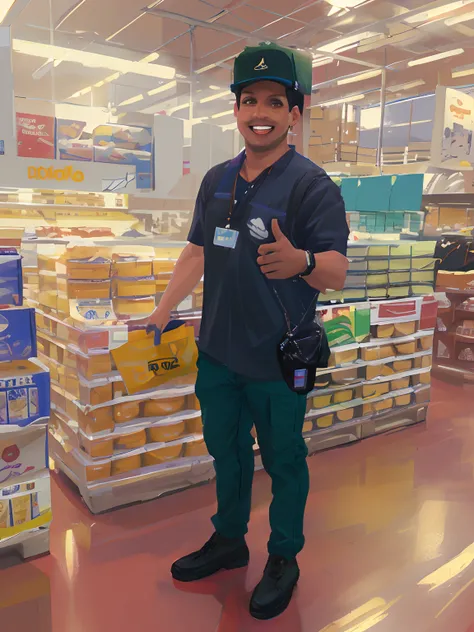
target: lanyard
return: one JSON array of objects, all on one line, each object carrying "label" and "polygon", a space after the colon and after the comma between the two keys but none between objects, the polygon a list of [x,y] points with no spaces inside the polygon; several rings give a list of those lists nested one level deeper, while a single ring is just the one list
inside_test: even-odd
[{"label": "lanyard", "polygon": [[[249,189],[252,189],[252,198],[254,194],[255,195],[260,186],[263,184],[269,174],[271,173],[273,165],[266,169],[254,180],[253,184],[247,182],[248,187],[241,201],[245,198],[249,197]],[[231,226],[231,221],[234,209],[236,205],[235,203],[235,199],[237,184],[240,173],[240,168],[236,175],[233,185],[230,200],[229,210],[228,214],[227,221],[225,228],[230,230]]]}]

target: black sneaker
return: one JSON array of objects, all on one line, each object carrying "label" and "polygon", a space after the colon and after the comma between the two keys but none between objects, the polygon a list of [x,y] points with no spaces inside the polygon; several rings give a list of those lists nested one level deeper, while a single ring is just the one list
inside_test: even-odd
[{"label": "black sneaker", "polygon": [[288,560],[280,556],[270,555],[262,579],[255,589],[250,602],[250,613],[254,618],[262,620],[270,619],[279,615],[287,608],[291,600],[294,589],[298,581],[300,573],[296,559]]},{"label": "black sneaker", "polygon": [[181,558],[174,563],[171,568],[171,573],[174,579],[184,582],[188,582],[198,580],[209,576],[223,569],[229,570],[247,566],[249,561],[249,551],[244,538],[232,539],[225,538],[215,532],[208,542],[199,550]]}]

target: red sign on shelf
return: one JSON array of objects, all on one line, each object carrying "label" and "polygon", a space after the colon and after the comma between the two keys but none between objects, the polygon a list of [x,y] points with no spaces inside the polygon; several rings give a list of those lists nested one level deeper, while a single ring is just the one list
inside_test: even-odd
[{"label": "red sign on shelf", "polygon": [[17,136],[17,154],[21,157],[51,159],[55,159],[55,121],[54,117],[18,113],[16,114]]}]

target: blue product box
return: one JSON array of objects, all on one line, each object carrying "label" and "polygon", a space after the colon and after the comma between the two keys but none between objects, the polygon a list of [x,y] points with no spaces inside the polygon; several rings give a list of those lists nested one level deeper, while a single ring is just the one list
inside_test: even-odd
[{"label": "blue product box", "polygon": [[34,309],[28,308],[11,308],[9,309],[0,309],[0,362],[9,362],[15,360],[24,360],[32,357],[36,357],[37,353],[36,337],[35,314]]},{"label": "blue product box", "polygon": [[22,271],[21,258],[16,249],[0,249],[0,305],[6,305],[21,306],[23,303],[23,294]]},{"label": "blue product box", "polygon": [[49,416],[50,410],[50,376],[48,371],[38,364],[26,360],[0,364],[0,425],[13,425],[24,427],[40,419],[46,420]]}]

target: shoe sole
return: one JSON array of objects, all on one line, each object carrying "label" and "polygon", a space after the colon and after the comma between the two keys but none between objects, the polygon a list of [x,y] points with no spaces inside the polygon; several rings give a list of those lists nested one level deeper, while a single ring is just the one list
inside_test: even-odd
[{"label": "shoe sole", "polygon": [[240,560],[236,560],[224,565],[220,566],[214,570],[200,573],[196,573],[191,577],[185,575],[175,571],[172,569],[171,573],[173,578],[178,581],[186,583],[200,580],[211,576],[223,570],[232,570],[245,567],[249,565],[249,559],[244,560],[242,559]]},{"label": "shoe sole", "polygon": [[275,618],[283,613],[288,607],[291,601],[293,594],[298,582],[299,576],[288,597],[280,604],[274,609],[266,611],[252,609],[250,606],[249,612],[252,617],[258,620],[269,620]]}]

